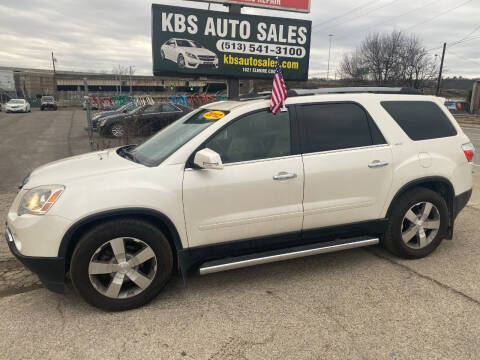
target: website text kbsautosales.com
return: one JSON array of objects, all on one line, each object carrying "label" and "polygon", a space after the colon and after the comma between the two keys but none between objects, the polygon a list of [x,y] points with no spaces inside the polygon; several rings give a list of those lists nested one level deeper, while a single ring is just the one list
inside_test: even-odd
[{"label": "website text kbsautosales.com", "polygon": [[[254,67],[271,68],[275,68],[276,64],[276,60],[271,58],[263,59],[255,58],[251,56],[247,57],[227,55],[223,55],[223,63],[228,65],[249,66]],[[281,67],[284,69],[288,69],[299,70],[299,61],[289,61],[285,60],[280,62]]]}]

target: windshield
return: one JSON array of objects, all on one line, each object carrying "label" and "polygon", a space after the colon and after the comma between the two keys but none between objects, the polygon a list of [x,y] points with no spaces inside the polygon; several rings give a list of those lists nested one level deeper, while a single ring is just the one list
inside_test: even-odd
[{"label": "windshield", "polygon": [[126,109],[128,104],[116,104],[115,106],[114,104],[113,110],[124,111],[122,110]]},{"label": "windshield", "polygon": [[177,41],[177,46],[182,47],[194,47],[194,46],[190,41],[184,40],[177,40],[176,43]]},{"label": "windshield", "polygon": [[132,115],[137,113],[141,111],[144,107],[142,106],[135,108],[134,109],[129,111],[127,114]]},{"label": "windshield", "polygon": [[[216,121],[203,116],[208,113],[212,113],[212,110],[200,109],[186,115],[162,130],[144,143],[135,148],[131,152],[139,162],[147,166],[155,166],[159,164],[181,147],[197,135],[214,123]],[[221,113],[225,116],[228,112],[216,112]]]},{"label": "windshield", "polygon": [[13,99],[8,102],[10,104],[23,104],[24,102],[24,100],[18,99]]},{"label": "windshield", "polygon": [[53,101],[54,100],[53,97],[42,97],[42,101]]}]

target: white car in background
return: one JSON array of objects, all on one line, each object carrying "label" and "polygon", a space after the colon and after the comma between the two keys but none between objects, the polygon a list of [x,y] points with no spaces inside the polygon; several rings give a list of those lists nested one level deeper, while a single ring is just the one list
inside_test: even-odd
[{"label": "white car in background", "polygon": [[179,68],[183,68],[196,69],[200,67],[209,68],[218,68],[219,64],[218,58],[216,54],[195,41],[186,39],[171,38],[161,46],[161,56],[162,60],[170,60],[176,63]]},{"label": "white car in background", "polygon": [[30,112],[30,104],[24,99],[11,99],[5,106],[5,110],[7,113],[12,112]]}]

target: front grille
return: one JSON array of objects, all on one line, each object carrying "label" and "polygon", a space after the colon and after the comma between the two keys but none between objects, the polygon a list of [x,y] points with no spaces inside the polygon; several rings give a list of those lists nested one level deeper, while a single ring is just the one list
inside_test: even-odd
[{"label": "front grille", "polygon": [[197,67],[202,68],[216,68],[215,64],[211,63],[212,64],[199,64],[199,66]]},{"label": "front grille", "polygon": [[204,61],[213,61],[215,60],[215,56],[208,56],[204,55],[200,55],[198,56],[199,60]]}]

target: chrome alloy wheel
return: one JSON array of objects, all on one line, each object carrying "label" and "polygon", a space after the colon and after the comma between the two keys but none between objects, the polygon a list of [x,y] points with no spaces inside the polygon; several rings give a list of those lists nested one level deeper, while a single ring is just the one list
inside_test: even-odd
[{"label": "chrome alloy wheel", "polygon": [[429,202],[421,202],[412,206],[405,215],[402,222],[402,239],[407,246],[413,249],[421,249],[426,247],[435,239],[440,227],[440,215],[436,206]]},{"label": "chrome alloy wheel", "polygon": [[114,124],[111,129],[111,132],[114,137],[121,137],[125,134],[125,130],[123,125],[121,124]]},{"label": "chrome alloy wheel", "polygon": [[112,298],[128,298],[137,295],[147,288],[152,283],[157,271],[157,260],[152,248],[142,241],[138,239],[127,237],[120,237],[106,242],[97,249],[90,260],[88,271],[91,283],[98,292],[107,297]]}]

